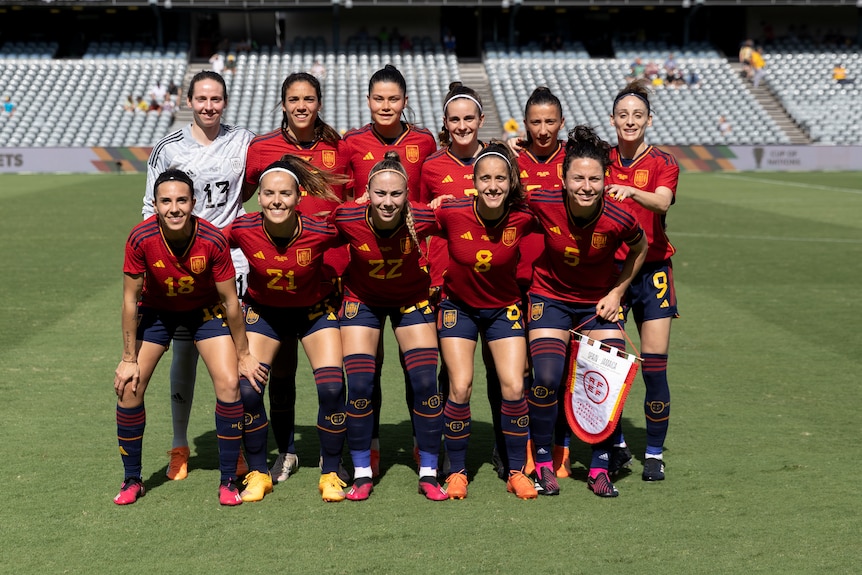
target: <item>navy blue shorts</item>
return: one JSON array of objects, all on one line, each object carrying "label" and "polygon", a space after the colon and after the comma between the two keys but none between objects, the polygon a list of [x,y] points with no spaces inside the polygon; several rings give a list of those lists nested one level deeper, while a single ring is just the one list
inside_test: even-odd
[{"label": "navy blue shorts", "polygon": [[246,331],[260,334],[272,339],[279,341],[291,340],[295,338],[300,340],[320,330],[330,328],[339,329],[339,324],[337,314],[337,310],[328,298],[312,306],[306,307],[276,307],[264,306],[250,301],[244,307]]},{"label": "navy blue shorts", "polygon": [[637,323],[649,320],[679,317],[676,296],[673,279],[672,265],[670,259],[660,262],[646,262],[634,279],[627,293],[626,300],[623,305],[624,314],[626,318],[630,309],[633,313],[634,318]]},{"label": "navy blue shorts", "polygon": [[388,316],[392,323],[393,329],[436,322],[436,311],[427,299],[412,306],[395,307],[383,306],[370,306],[357,301],[344,300],[339,315],[339,322],[342,327],[358,326],[382,329]]},{"label": "navy blue shorts", "polygon": [[161,345],[167,347],[179,327],[183,327],[188,331],[195,342],[219,336],[231,336],[230,331],[224,318],[224,308],[220,303],[214,306],[183,312],[161,310],[140,306],[138,310],[138,316],[137,339]]},{"label": "navy blue shorts", "polygon": [[481,332],[487,342],[512,337],[524,337],[525,332],[520,303],[501,308],[488,308],[478,309],[450,299],[443,299],[439,305],[437,329],[439,338],[456,337],[477,341]]},{"label": "navy blue shorts", "polygon": [[567,331],[576,328],[580,332],[592,330],[620,330],[616,322],[608,322],[596,315],[596,305],[568,302],[545,297],[531,292],[528,295],[530,308],[528,319],[528,329],[557,329]]}]

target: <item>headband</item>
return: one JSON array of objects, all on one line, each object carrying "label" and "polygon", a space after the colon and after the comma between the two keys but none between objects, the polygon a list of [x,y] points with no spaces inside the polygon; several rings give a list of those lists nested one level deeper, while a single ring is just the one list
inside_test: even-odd
[{"label": "headband", "polygon": [[507,165],[511,168],[511,162],[506,156],[499,152],[493,151],[486,151],[488,152],[483,152],[478,155],[474,162],[474,169],[480,160],[487,156],[494,155],[499,157],[503,159]]},{"label": "headband", "polygon": [[281,172],[289,174],[293,178],[297,184],[297,186],[301,186],[299,179],[295,173],[290,170],[286,168],[280,167],[276,167],[270,168],[263,172],[260,177],[260,180],[262,180],[264,176],[270,173],[275,172]]},{"label": "headband", "polygon": [[369,175],[368,180],[370,183],[370,180],[377,175],[386,172],[390,172],[395,173],[399,175],[407,181],[407,176],[399,170],[391,168],[384,168],[373,172]]},{"label": "headband", "polygon": [[634,96],[641,100],[646,106],[648,115],[651,114],[651,109],[650,104],[647,98],[642,95],[638,93],[632,92],[625,92],[621,94],[614,100],[612,108],[612,114],[620,100],[628,96]]},{"label": "headband", "polygon": [[468,94],[456,94],[447,100],[444,106],[444,113],[451,102],[457,99],[467,99],[473,101],[477,106],[481,115],[483,112],[483,108],[481,104],[477,99],[472,96]]}]

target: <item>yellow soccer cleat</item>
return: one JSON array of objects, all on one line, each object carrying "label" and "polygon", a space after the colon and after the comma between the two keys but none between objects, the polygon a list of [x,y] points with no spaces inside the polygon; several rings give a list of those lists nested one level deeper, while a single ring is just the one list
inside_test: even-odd
[{"label": "yellow soccer cleat", "polygon": [[273,491],[273,482],[270,474],[257,471],[251,471],[245,477],[242,483],[246,488],[239,494],[244,502],[254,502],[263,500],[264,496]]},{"label": "yellow soccer cleat", "polygon": [[322,474],[319,481],[319,490],[324,501],[329,502],[338,502],[343,500],[347,497],[342,487],[346,487],[346,483],[339,478],[337,472],[329,472],[331,473]]}]

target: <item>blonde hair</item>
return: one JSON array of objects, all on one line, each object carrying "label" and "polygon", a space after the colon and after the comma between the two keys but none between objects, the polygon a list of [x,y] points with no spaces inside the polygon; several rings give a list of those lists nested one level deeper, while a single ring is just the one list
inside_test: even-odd
[{"label": "blonde hair", "polygon": [[340,203],[341,199],[333,193],[332,187],[346,183],[350,179],[345,176],[318,169],[316,166],[294,155],[285,154],[281,159],[274,162],[265,168],[260,180],[270,170],[285,170],[295,177],[299,186],[303,188],[307,194],[323,199]]},{"label": "blonde hair", "polygon": [[[402,176],[405,182],[405,191],[408,190],[408,175],[403,165],[400,160],[400,155],[394,151],[387,151],[384,156],[383,160],[374,165],[369,174],[368,181],[368,187],[370,191],[372,179],[381,173],[392,172]],[[403,212],[404,222],[412,239],[416,244],[417,250],[421,246],[415,227],[415,222],[412,211],[411,205],[408,198],[405,202]]]}]

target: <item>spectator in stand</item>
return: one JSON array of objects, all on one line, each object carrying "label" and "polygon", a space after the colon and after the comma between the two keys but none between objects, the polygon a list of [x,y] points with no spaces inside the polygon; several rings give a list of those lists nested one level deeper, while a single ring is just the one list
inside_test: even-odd
[{"label": "spectator in stand", "polygon": [[172,100],[174,104],[178,104],[179,88],[173,80],[168,84],[167,93],[168,99]]},{"label": "spectator in stand", "polygon": [[847,71],[843,64],[844,63],[837,63],[833,69],[832,76],[833,74],[833,79],[836,83],[841,85],[850,84],[854,83],[854,79],[847,77]]},{"label": "spectator in stand", "polygon": [[732,131],[732,127],[730,123],[724,115],[720,115],[718,121],[718,129],[721,135],[729,135]]},{"label": "spectator in stand", "polygon": [[664,63],[663,66],[667,76],[678,73],[678,66],[673,53],[670,53]]},{"label": "spectator in stand", "polygon": [[683,75],[684,82],[690,87],[697,87],[700,83],[700,78],[695,69],[688,69]]},{"label": "spectator in stand", "polygon": [[630,68],[630,74],[633,79],[641,78],[645,76],[645,67],[642,62],[641,58],[637,57],[631,65]]},{"label": "spectator in stand", "polygon": [[644,76],[651,80],[659,76],[659,68],[657,64],[653,61],[649,61],[645,67],[644,72]]},{"label": "spectator in stand", "polygon": [[216,72],[216,73],[221,75],[223,73],[225,66],[224,57],[219,53],[215,53],[209,60],[211,67],[212,71]]},{"label": "spectator in stand", "polygon": [[447,52],[454,53],[456,48],[456,39],[449,28],[444,28],[443,40],[443,44],[444,48]]},{"label": "spectator in stand", "polygon": [[225,69],[229,72],[233,74],[236,70],[236,56],[233,54],[228,54],[226,61]]},{"label": "spectator in stand", "polygon": [[149,105],[143,97],[139,96],[136,99],[135,109],[142,111],[149,111]]},{"label": "spectator in stand", "polygon": [[132,95],[128,95],[123,103],[123,109],[126,111],[134,111],[135,107],[135,101],[133,96]]},{"label": "spectator in stand", "polygon": [[16,104],[11,100],[11,96],[5,96],[3,104],[3,111],[9,114],[10,118],[14,113],[16,106]]},{"label": "spectator in stand", "polygon": [[749,39],[744,41],[740,48],[739,54],[738,58],[743,67],[743,74],[745,78],[750,80],[753,75],[753,71],[751,63],[751,58],[753,51],[753,41]]},{"label": "spectator in stand", "polygon": [[322,82],[326,77],[326,69],[324,65],[318,60],[314,60],[314,61],[309,71],[310,74]]},{"label": "spectator in stand", "polygon": [[167,93],[167,89],[162,85],[160,80],[157,80],[154,84],[149,90],[149,94],[151,103],[155,103],[157,107],[161,105],[164,101],[166,97]]},{"label": "spectator in stand", "polygon": [[756,46],[751,54],[751,66],[753,70],[753,76],[752,80],[754,89],[758,88],[764,77],[766,64],[763,56],[761,46]]}]

